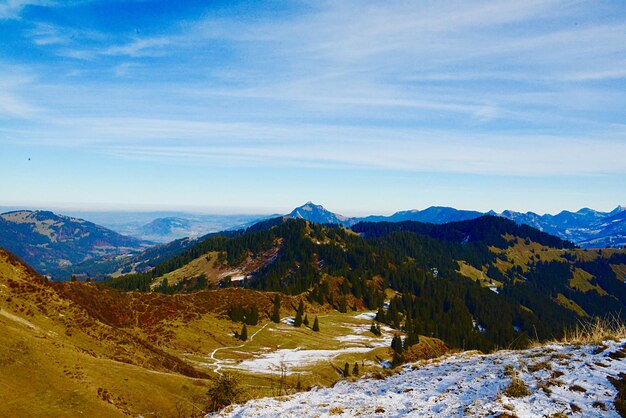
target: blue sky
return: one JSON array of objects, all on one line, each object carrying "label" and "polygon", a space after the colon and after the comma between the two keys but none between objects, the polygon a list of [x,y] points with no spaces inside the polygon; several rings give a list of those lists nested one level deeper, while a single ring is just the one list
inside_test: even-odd
[{"label": "blue sky", "polygon": [[626,3],[621,1],[503,1],[499,2],[363,1],[297,1],[291,2],[179,1],[0,0],[0,205],[76,209],[191,209],[209,212],[286,212],[310,199],[344,215],[376,214],[440,204],[467,209],[551,212],[587,206],[606,211],[626,202]]}]

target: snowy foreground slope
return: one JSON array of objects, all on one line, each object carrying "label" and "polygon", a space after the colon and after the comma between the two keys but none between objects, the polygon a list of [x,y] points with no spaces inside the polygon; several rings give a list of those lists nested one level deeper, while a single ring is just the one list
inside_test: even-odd
[{"label": "snowy foreground slope", "polygon": [[[612,403],[618,391],[606,378],[626,371],[626,359],[612,353],[620,352],[626,346],[625,341],[607,342],[602,347],[586,346],[551,345],[522,351],[502,351],[488,355],[466,353],[408,365],[399,373],[383,380],[363,378],[354,383],[340,382],[333,387],[314,390],[280,398],[265,398],[228,408],[218,415],[236,417],[273,417],[378,416],[382,417],[411,416],[445,417],[454,416],[498,416],[541,417],[559,413],[569,416],[600,417],[619,416]],[[508,396],[504,393],[512,380],[512,374],[523,380],[531,394],[519,397]]]}]

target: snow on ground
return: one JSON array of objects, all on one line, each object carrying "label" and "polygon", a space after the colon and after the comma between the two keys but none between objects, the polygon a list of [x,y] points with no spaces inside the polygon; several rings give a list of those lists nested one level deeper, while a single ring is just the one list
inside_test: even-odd
[{"label": "snow on ground", "polygon": [[288,325],[292,325],[292,327],[295,323],[295,317],[291,316],[289,317],[285,317],[281,319],[281,323],[287,324]]},{"label": "snow on ground", "polygon": [[355,318],[360,319],[370,320],[371,321],[375,319],[376,317],[376,312],[366,312],[355,316]]},{"label": "snow on ground", "polygon": [[[333,350],[315,350],[293,349],[280,349],[270,353],[262,354],[253,359],[245,360],[236,365],[232,365],[231,368],[242,369],[252,373],[281,374],[281,367],[283,364],[287,372],[292,372],[298,369],[317,362],[325,362],[331,360],[341,354],[354,353],[365,353],[371,351],[373,346],[365,346],[363,347],[351,347]],[[386,346],[385,343],[379,346]]]},{"label": "snow on ground", "polygon": [[[346,343],[345,347],[332,350],[309,350],[301,348],[291,349],[280,349],[272,352],[260,354],[251,359],[241,361],[240,364],[228,363],[228,367],[255,373],[280,374],[283,368],[289,373],[318,362],[327,362],[342,354],[355,353],[366,353],[377,347],[389,347],[393,336],[394,330],[386,326],[381,326],[382,337],[375,337],[369,332],[370,324],[366,323],[359,325],[346,323],[340,326],[347,329],[350,334],[334,337],[338,342]],[[281,319],[283,324],[293,325],[295,317],[286,317]],[[369,319],[371,314],[375,317],[376,313],[362,313],[354,318]],[[277,329],[269,329],[273,332],[288,332],[287,330]]]},{"label": "snow on ground", "polygon": [[[613,406],[616,390],[606,378],[626,371],[626,359],[613,359],[608,355],[626,343],[624,339],[620,342],[607,342],[604,350],[589,345],[583,346],[550,345],[522,351],[502,351],[488,355],[465,353],[405,366],[401,372],[383,380],[361,379],[354,383],[343,381],[330,388],[316,389],[287,397],[258,399],[225,410],[220,415],[233,417],[374,416],[384,417],[415,416],[435,417],[446,416],[498,416],[501,412],[521,417],[541,417],[559,413],[569,416],[600,417],[619,417]],[[511,368],[530,390],[530,396],[510,397],[503,393],[511,381]]]}]

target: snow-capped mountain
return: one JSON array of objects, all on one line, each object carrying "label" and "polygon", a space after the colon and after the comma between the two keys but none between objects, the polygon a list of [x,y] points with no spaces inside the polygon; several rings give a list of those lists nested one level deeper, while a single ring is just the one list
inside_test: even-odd
[{"label": "snow-capped mountain", "polygon": [[584,208],[576,212],[563,211],[555,215],[547,214],[541,215],[531,212],[523,213],[511,211],[504,211],[500,215],[521,224],[526,224],[548,233],[576,243],[584,247],[622,247],[626,245],[626,208],[619,206],[610,212],[602,212]]},{"label": "snow-capped mountain", "polygon": [[351,226],[359,222],[393,222],[414,221],[440,224],[474,219],[484,215],[501,216],[512,220],[519,224],[525,224],[561,238],[569,240],[584,247],[621,247],[626,246],[626,207],[620,205],[610,212],[601,212],[586,207],[576,212],[562,211],[556,215],[548,214],[540,215],[533,212],[524,213],[508,210],[498,213],[491,211],[485,213],[476,211],[463,210],[447,207],[433,206],[420,211],[416,209],[397,212],[389,216],[375,215],[364,217],[346,217],[329,211],[322,206],[307,201],[307,204],[294,209],[288,216],[305,219],[317,223],[331,223]]}]

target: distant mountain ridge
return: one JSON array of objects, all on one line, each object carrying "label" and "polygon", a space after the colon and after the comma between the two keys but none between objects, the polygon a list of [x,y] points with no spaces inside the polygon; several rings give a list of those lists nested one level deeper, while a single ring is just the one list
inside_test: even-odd
[{"label": "distant mountain ridge", "polygon": [[490,211],[485,213],[476,211],[463,210],[447,207],[432,206],[422,210],[399,211],[389,216],[346,217],[329,211],[322,206],[309,202],[296,208],[287,216],[304,219],[318,223],[340,224],[349,227],[361,222],[394,222],[413,221],[440,224],[474,219],[486,215],[500,216],[514,221],[519,224],[525,224],[561,238],[569,240],[583,247],[621,247],[626,246],[626,207],[618,206],[610,212],[602,212],[587,208],[582,209],[576,212],[563,211],[555,215],[548,214],[540,215],[533,212],[524,213],[506,210],[501,213]]},{"label": "distant mountain ridge", "polygon": [[235,230],[247,227],[268,217],[260,215],[203,215],[183,214],[178,216],[159,217],[133,230],[132,235],[141,238],[164,243],[187,237],[192,238],[197,238],[210,233],[226,230]]},{"label": "distant mountain ridge", "polygon": [[37,211],[19,210],[0,214],[0,246],[16,254],[43,274],[49,274],[56,270],[93,258],[135,253],[153,245],[153,243],[130,237],[125,236],[106,228],[85,220],[57,214],[47,211]]}]

